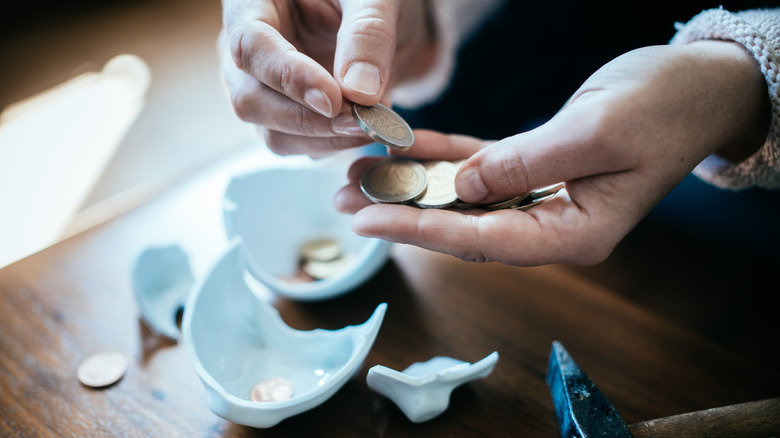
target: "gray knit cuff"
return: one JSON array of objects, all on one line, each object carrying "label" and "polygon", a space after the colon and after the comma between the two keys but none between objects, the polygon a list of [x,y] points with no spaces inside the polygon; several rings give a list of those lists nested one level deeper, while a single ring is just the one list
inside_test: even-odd
[{"label": "gray knit cuff", "polygon": [[768,10],[754,10],[732,13],[721,8],[703,11],[685,24],[677,24],[678,33],[672,39],[671,44],[682,44],[705,39],[734,41],[744,46],[755,58],[766,80],[772,111],[772,118],[766,141],[760,149],[746,160],[736,165],[714,154],[708,157],[697,166],[693,172],[699,178],[718,187],[736,190],[755,186],[773,189],[780,188],[780,8]]}]

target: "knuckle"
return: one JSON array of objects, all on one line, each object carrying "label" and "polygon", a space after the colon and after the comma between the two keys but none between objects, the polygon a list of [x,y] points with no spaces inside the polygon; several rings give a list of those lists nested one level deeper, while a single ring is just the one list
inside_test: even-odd
[{"label": "knuckle", "polygon": [[514,148],[506,148],[496,159],[493,167],[488,171],[494,174],[485,179],[495,181],[498,191],[520,194],[528,191],[528,177],[524,161],[519,152]]},{"label": "knuckle", "polygon": [[393,25],[383,18],[381,18],[383,12],[370,8],[366,8],[362,12],[351,24],[344,29],[340,30],[340,37],[346,32],[361,39],[361,45],[369,49],[377,48],[385,46],[389,41],[394,47],[396,36]]},{"label": "knuckle", "polygon": [[464,215],[462,219],[463,229],[467,230],[467,235],[475,236],[473,244],[469,245],[467,251],[459,256],[462,260],[477,263],[484,263],[490,260],[482,250],[482,246],[485,241],[485,233],[490,233],[485,227],[487,222],[482,220],[478,217]]},{"label": "knuckle", "polygon": [[278,90],[284,94],[289,96],[293,93],[295,86],[294,77],[295,79],[295,73],[290,62],[286,62],[280,55],[271,62],[271,71],[275,72],[268,79],[272,88]]},{"label": "knuckle", "polygon": [[296,50],[292,49],[282,50],[272,36],[263,31],[264,23],[255,23],[254,27],[247,24],[234,28],[229,37],[230,53],[234,63],[239,69],[256,78],[266,85],[287,95],[294,91],[296,74],[293,64],[287,55]]},{"label": "knuckle", "polygon": [[294,124],[293,129],[301,135],[309,137],[314,137],[318,135],[318,130],[315,125],[314,114],[312,111],[302,105],[296,104],[291,110],[292,123]]},{"label": "knuckle", "polygon": [[247,93],[239,92],[231,93],[230,100],[236,115],[240,120],[248,122],[253,122],[254,116],[252,101],[251,97]]},{"label": "knuckle", "polygon": [[244,26],[239,26],[230,33],[229,38],[229,43],[230,53],[234,63],[239,69],[246,71],[251,64],[251,55],[252,51],[250,46],[250,39],[248,36],[248,29]]},{"label": "knuckle", "polygon": [[267,129],[263,129],[262,132],[265,143],[268,148],[274,153],[278,155],[284,156],[292,154],[288,150],[287,146],[287,142],[285,140],[286,136],[277,131]]}]

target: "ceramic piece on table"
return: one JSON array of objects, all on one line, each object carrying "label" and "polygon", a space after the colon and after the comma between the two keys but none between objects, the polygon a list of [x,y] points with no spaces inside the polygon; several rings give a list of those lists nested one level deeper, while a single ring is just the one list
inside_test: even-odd
[{"label": "ceramic piece on table", "polygon": [[152,247],[147,249],[138,257],[132,273],[133,292],[140,311],[141,317],[150,329],[157,334],[162,335],[174,340],[179,340],[180,332],[177,322],[177,315],[182,309],[194,285],[194,278],[191,271],[187,254],[177,245],[161,247]]},{"label": "ceramic piece on table", "polygon": [[373,367],[368,371],[367,383],[370,388],[392,400],[412,422],[422,422],[427,421],[441,414],[448,408],[451,392],[457,387],[472,380],[488,376],[492,371],[498,359],[498,353],[494,352],[478,362],[473,364],[448,357],[435,357],[425,362],[416,362],[401,372],[379,365]]},{"label": "ceramic piece on table", "polygon": [[[291,166],[280,165],[256,170],[233,178],[227,188],[224,200],[224,218],[228,237],[241,239],[240,251],[248,271],[258,280],[275,293],[297,300],[322,300],[343,294],[356,288],[373,276],[386,263],[391,245],[388,241],[358,236],[351,230],[351,215],[338,212],[332,203],[336,192],[347,183],[346,170],[341,166],[303,165]],[[306,243],[322,239],[337,240],[345,254],[349,254],[351,259],[347,266],[325,279],[301,282],[285,280],[294,277],[300,270],[300,250]]]},{"label": "ceramic piece on table", "polygon": [[[234,242],[191,296],[186,306],[183,324],[184,340],[195,368],[206,389],[209,408],[216,414],[235,423],[261,428],[270,427],[287,418],[313,408],[328,399],[360,369],[373,343],[385,314],[386,304],[380,304],[365,323],[336,330],[298,331],[286,325],[275,308],[255,292],[246,281],[240,242]],[[275,379],[290,382],[292,396],[284,400],[261,402],[252,401],[252,390],[260,382]]]}]

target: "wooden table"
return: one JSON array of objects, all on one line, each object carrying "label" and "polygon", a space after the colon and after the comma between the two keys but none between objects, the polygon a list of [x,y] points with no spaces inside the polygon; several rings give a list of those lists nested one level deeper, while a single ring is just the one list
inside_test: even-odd
[{"label": "wooden table", "polygon": [[[389,305],[382,329],[361,371],[326,403],[269,429],[254,429],[234,424],[208,411],[204,391],[183,345],[155,337],[141,324],[132,292],[130,274],[137,255],[150,245],[178,242],[189,252],[196,276],[202,275],[226,245],[219,217],[219,202],[229,172],[207,172],[138,209],[0,270],[0,436],[97,436],[308,436],[427,436],[558,436],[553,407],[544,378],[552,340],[561,341],[628,423],[708,408],[780,395],[780,376],[758,361],[734,353],[635,304],[590,276],[566,266],[514,268],[492,263],[473,264],[408,246],[394,246],[391,260],[371,281],[352,293],[326,302],[300,303],[278,298],[274,303],[288,324],[297,329],[336,328],[365,321],[380,301]],[[455,390],[446,413],[422,425],[410,422],[393,403],[370,390],[365,384],[366,369],[380,363],[396,370],[441,354],[473,363],[495,350],[501,355],[493,374]],[[118,383],[98,391],[79,384],[75,369],[88,355],[105,350],[118,350],[130,360],[126,375]],[[767,339],[777,339],[777,332],[765,334]]]}]

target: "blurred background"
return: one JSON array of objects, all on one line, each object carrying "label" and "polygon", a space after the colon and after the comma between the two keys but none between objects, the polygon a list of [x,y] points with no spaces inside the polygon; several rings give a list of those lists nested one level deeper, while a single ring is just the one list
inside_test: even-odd
[{"label": "blurred background", "polygon": [[7,0],[0,3],[0,210],[0,267],[143,203],[184,177],[216,160],[256,144],[260,140],[253,128],[236,119],[219,79],[215,42],[221,21],[221,2],[201,0],[80,0],[72,2]]}]

